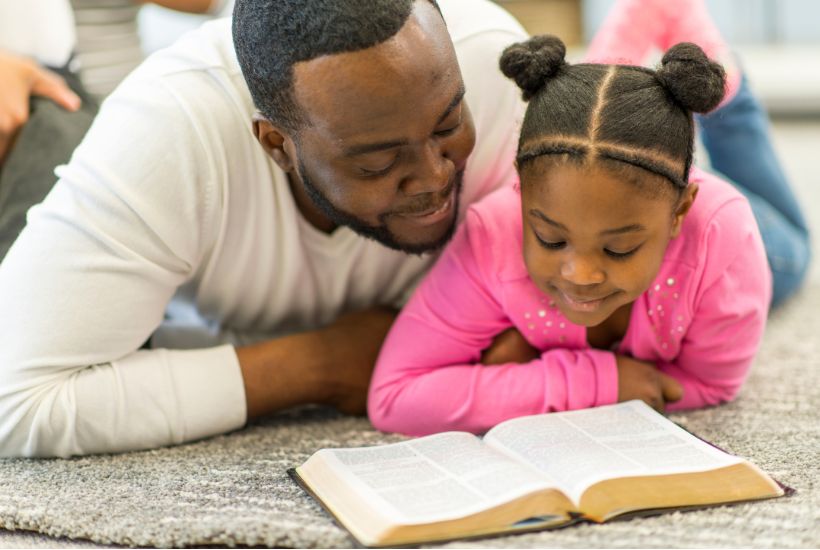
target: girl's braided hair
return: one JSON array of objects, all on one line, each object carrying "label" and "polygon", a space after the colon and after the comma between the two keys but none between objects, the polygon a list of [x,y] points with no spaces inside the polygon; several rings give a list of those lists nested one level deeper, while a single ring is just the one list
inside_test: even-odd
[{"label": "girl's braided hair", "polygon": [[680,43],[669,49],[656,70],[626,65],[568,64],[565,60],[566,48],[556,36],[544,35],[508,47],[503,53],[500,62],[501,71],[516,82],[529,104],[522,126],[517,155],[518,171],[522,172],[533,160],[549,155],[576,162],[603,161],[616,170],[633,167],[662,176],[680,191],[686,186],[693,157],[694,141],[693,112],[704,113],[716,108],[724,95],[725,73],[721,65],[708,59],[701,48],[691,43]]}]

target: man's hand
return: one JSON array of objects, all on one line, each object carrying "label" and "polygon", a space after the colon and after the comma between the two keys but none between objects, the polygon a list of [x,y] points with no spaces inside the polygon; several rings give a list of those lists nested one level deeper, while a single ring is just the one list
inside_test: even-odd
[{"label": "man's hand", "polygon": [[532,347],[516,328],[513,327],[496,336],[489,348],[483,351],[481,357],[481,363],[484,365],[496,365],[510,363],[527,363],[541,356],[539,351]]},{"label": "man's hand", "polygon": [[0,102],[0,165],[3,162],[10,149],[19,130],[27,121],[29,116],[29,99],[32,95],[43,96],[51,99],[66,110],[75,111],[80,108],[81,100],[65,83],[59,75],[40,67],[33,60],[0,51]]},{"label": "man's hand", "polygon": [[324,388],[322,402],[333,406],[345,414],[361,415],[366,413],[368,389],[372,373],[383,342],[397,314],[395,310],[385,307],[374,307],[361,311],[342,315],[331,325],[320,331],[328,355],[324,365],[322,379],[319,381]]},{"label": "man's hand", "polygon": [[247,407],[247,415],[249,419],[305,404],[317,403],[330,405],[347,414],[365,414],[371,375],[382,344],[396,316],[397,311],[384,307],[373,307],[361,311],[345,314],[323,329],[299,333],[236,349],[244,383]]},{"label": "man's hand", "polygon": [[629,357],[618,355],[616,358],[618,370],[618,401],[620,402],[636,399],[642,400],[660,412],[663,412],[666,404],[680,400],[683,395],[683,390],[680,384],[673,378],[661,372],[651,363],[638,360]]}]

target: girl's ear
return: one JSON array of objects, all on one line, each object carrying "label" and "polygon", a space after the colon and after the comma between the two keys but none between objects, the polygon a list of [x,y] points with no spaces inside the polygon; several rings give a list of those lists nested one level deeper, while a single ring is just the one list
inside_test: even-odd
[{"label": "girl's ear", "polygon": [[263,148],[284,172],[289,173],[294,169],[294,150],[292,139],[282,130],[273,124],[265,117],[260,113],[256,112],[253,117],[253,131],[256,138]]},{"label": "girl's ear", "polygon": [[676,238],[680,233],[683,221],[690,210],[694,202],[698,192],[698,188],[697,184],[689,183],[677,203],[673,217],[673,222],[671,234],[671,238]]}]

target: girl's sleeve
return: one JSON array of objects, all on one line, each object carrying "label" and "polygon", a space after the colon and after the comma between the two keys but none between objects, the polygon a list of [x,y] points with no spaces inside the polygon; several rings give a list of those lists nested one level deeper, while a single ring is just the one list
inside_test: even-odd
[{"label": "girl's sleeve", "polygon": [[511,246],[511,238],[497,246],[474,210],[470,212],[455,237],[400,315],[385,342],[371,384],[368,407],[371,422],[380,430],[416,435],[452,430],[479,433],[508,418],[547,412],[590,407],[615,402],[617,398],[617,372],[614,354],[598,350],[555,349],[544,352],[541,357],[529,363],[486,366],[479,363],[482,350],[488,348],[496,336],[512,325],[500,302],[496,266],[504,265],[503,259],[521,253],[520,247]]},{"label": "girl's sleeve", "polygon": [[699,287],[694,289],[692,321],[681,344],[681,351],[674,362],[658,364],[661,370],[677,379],[683,386],[684,394],[681,400],[672,404],[667,408],[674,410],[713,405],[732,400],[737,395],[749,372],[763,335],[771,296],[772,282],[764,247],[752,213],[746,201],[736,200],[723,207],[720,217],[713,221],[701,245],[710,251]]}]

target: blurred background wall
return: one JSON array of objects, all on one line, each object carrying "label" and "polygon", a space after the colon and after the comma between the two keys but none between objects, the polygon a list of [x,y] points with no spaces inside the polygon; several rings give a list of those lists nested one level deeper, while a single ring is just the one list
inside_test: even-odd
[{"label": "blurred background wall", "polygon": [[[755,90],[773,116],[800,117],[808,115],[820,118],[820,0],[706,0],[709,10],[726,38],[737,51]],[[559,35],[570,47],[570,58],[575,61],[582,56],[584,48],[616,0],[494,0],[518,18],[531,34],[549,33]],[[196,27],[209,17],[176,13],[151,4],[142,8],[139,18],[141,38],[146,54],[168,45],[183,32]],[[220,15],[231,15],[233,0],[225,0]],[[672,4],[678,0],[666,0]]]},{"label": "blurred background wall", "polygon": [[[707,0],[706,3],[711,13],[727,40],[739,44],[820,44],[820,3],[816,0]],[[578,46],[589,41],[616,0],[496,0],[523,22],[531,33],[556,33],[569,44]],[[667,0],[672,4],[676,0]]]},{"label": "blurred background wall", "polygon": [[[728,41],[739,44],[820,44],[820,3],[816,0],[707,0],[707,5],[712,15]],[[583,0],[578,3],[584,39],[589,40],[614,2],[614,0]],[[667,0],[673,4],[676,0]]]},{"label": "blurred background wall", "polygon": [[[753,86],[772,115],[776,117],[820,117],[820,0],[705,0],[710,12],[729,43],[734,47],[749,75]],[[585,44],[590,40],[616,0],[495,0],[517,17],[532,34],[549,33],[559,35],[571,48],[570,57],[580,58]]]}]

